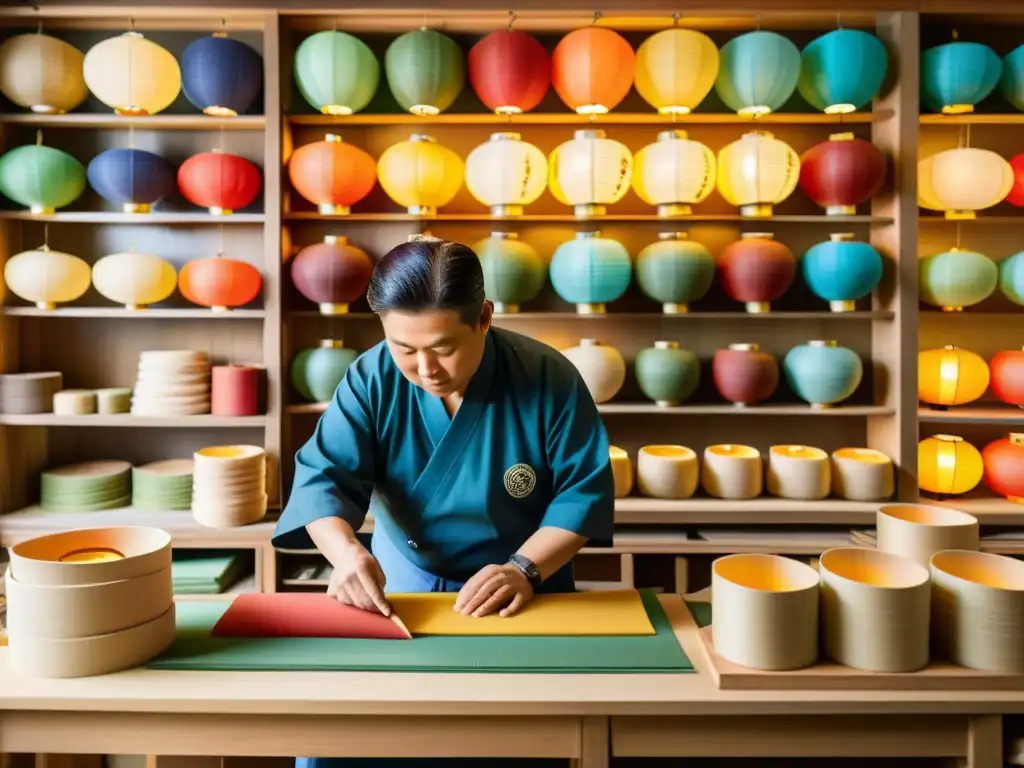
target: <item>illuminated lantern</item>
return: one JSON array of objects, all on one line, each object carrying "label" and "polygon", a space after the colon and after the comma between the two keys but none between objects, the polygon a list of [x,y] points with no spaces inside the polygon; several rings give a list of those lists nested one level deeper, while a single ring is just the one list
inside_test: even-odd
[{"label": "illuminated lantern", "polygon": [[795,257],[785,245],[775,240],[772,233],[744,233],[739,241],[735,241],[724,248],[719,255],[718,266],[723,291],[733,300],[744,302],[747,313],[765,313],[770,311],[770,303],[782,297],[795,278],[797,266]]},{"label": "illuminated lantern", "polygon": [[247,44],[227,37],[225,33],[216,33],[211,36],[200,38],[189,44],[182,53],[180,66],[182,82],[182,91],[188,100],[205,114],[218,117],[236,116],[245,112],[252,106],[263,87],[263,63],[260,54]]},{"label": "illuminated lantern", "polygon": [[728,204],[739,207],[741,216],[756,217],[770,217],[773,213],[773,207],[788,198],[796,188],[800,172],[800,158],[792,148],[766,131],[751,131],[724,147],[719,153],[717,163],[717,188]]},{"label": "illuminated lantern", "polygon": [[338,30],[325,30],[306,37],[296,49],[294,61],[294,75],[298,89],[307,103],[321,113],[329,115],[350,115],[361,111],[371,102],[379,87],[380,65],[372,50],[359,38]]},{"label": "illuminated lantern", "polygon": [[788,39],[774,32],[758,30],[740,35],[730,40],[722,47],[720,68],[715,84],[715,90],[725,105],[741,116],[756,117],[779,110],[795,91],[801,71],[801,57],[799,49]]},{"label": "illuminated lantern", "polygon": [[662,114],[688,114],[698,107],[713,87],[719,71],[720,57],[718,49],[709,36],[697,31],[675,27],[652,34],[637,48],[634,81],[634,87],[644,100]]},{"label": "illuminated lantern", "polygon": [[94,157],[86,169],[89,185],[105,200],[120,207],[127,213],[149,213],[152,206],[174,193],[177,189],[175,169],[166,159],[149,151],[131,148],[111,148]]},{"label": "illuminated lantern", "polygon": [[214,311],[226,311],[248,304],[260,295],[262,288],[262,276],[258,269],[247,262],[219,256],[188,261],[180,270],[178,279],[180,292],[185,299],[197,305],[209,307]]},{"label": "illuminated lantern", "polygon": [[686,131],[676,130],[659,132],[656,142],[644,146],[635,154],[632,175],[632,186],[638,197],[649,205],[657,206],[658,215],[662,217],[685,216],[691,213],[690,206],[705,201],[715,188],[716,176],[716,159],[714,153],[703,143],[688,139]]},{"label": "illuminated lantern", "polygon": [[13,35],[0,43],[0,93],[16,105],[38,114],[62,114],[77,108],[89,94],[82,72],[84,56],[77,48],[62,40],[40,33]]},{"label": "illuminated lantern", "polygon": [[712,364],[713,381],[718,392],[726,400],[739,407],[754,405],[769,398],[777,388],[780,378],[779,363],[773,355],[760,351],[759,345],[755,343],[729,344],[728,349],[719,349],[714,354]]},{"label": "illuminated lantern", "polygon": [[533,246],[521,241],[516,233],[506,232],[493,232],[489,237],[479,241],[472,247],[480,260],[483,273],[486,298],[494,303],[496,313],[517,313],[521,305],[534,299],[543,288],[546,278],[547,265]]},{"label": "illuminated lantern", "polygon": [[832,134],[827,141],[814,145],[800,157],[799,185],[804,193],[817,205],[825,209],[827,215],[855,215],[857,206],[869,200],[881,189],[886,177],[886,159],[884,154],[870,142],[857,138],[851,133]]},{"label": "illuminated lantern", "polygon": [[1011,433],[1006,437],[998,439],[988,444],[981,452],[984,468],[984,483],[994,493],[1014,503],[1024,504],[1024,433]]},{"label": "illuminated lantern", "polygon": [[851,233],[830,234],[830,240],[812,246],[804,255],[801,266],[804,281],[815,296],[829,302],[831,312],[849,312],[856,310],[856,301],[869,295],[878,285],[883,275],[884,266],[881,254],[868,243],[855,241]]},{"label": "illuminated lantern", "polygon": [[88,263],[77,256],[50,249],[46,244],[37,249],[20,252],[7,260],[4,267],[4,278],[6,285],[13,294],[36,305],[39,309],[54,310],[57,304],[70,303],[84,295],[91,285],[91,269]]},{"label": "illuminated lantern", "polygon": [[172,295],[177,284],[177,274],[172,264],[157,256],[145,253],[124,252],[107,255],[98,260],[92,268],[92,284],[102,296],[131,310],[138,310],[165,300]]},{"label": "illuminated lantern", "polygon": [[633,166],[633,155],[623,143],[607,138],[604,130],[576,130],[572,139],[554,148],[548,160],[549,186],[552,194],[560,203],[573,206],[575,216],[582,218],[605,215],[605,206],[619,202],[630,188]]},{"label": "illuminated lantern", "polygon": [[936,434],[920,441],[918,447],[918,481],[920,489],[928,493],[940,496],[964,494],[974,489],[982,480],[984,468],[982,455],[974,446],[958,436],[942,434]]},{"label": "illuminated lantern", "polygon": [[462,186],[465,175],[465,167],[461,158],[452,150],[439,144],[433,137],[422,134],[413,134],[409,140],[392,145],[380,156],[377,166],[377,175],[382,188],[393,201],[406,208],[409,214],[424,216],[436,215],[437,209],[448,204]]},{"label": "illuminated lantern", "polygon": [[561,350],[562,354],[577,368],[594,402],[599,404],[611,400],[620,390],[625,382],[627,369],[624,358],[616,348],[592,338],[582,338],[577,346]]},{"label": "illuminated lantern", "polygon": [[23,145],[10,150],[0,157],[0,193],[11,200],[28,208],[34,214],[52,215],[56,209],[69,205],[78,199],[86,188],[86,171],[79,161],[71,155],[61,150],[43,145],[40,133],[36,145]]},{"label": "illuminated lantern", "polygon": [[918,203],[923,208],[944,212],[945,219],[975,219],[976,211],[992,207],[1000,202],[1009,194],[1014,182],[1014,173],[1009,163],[993,151],[983,149],[962,147],[940,152],[918,161]]},{"label": "illuminated lantern", "polygon": [[921,301],[948,312],[961,311],[966,307],[977,304],[991,296],[999,282],[999,268],[987,257],[977,252],[955,249],[919,259],[919,289]]},{"label": "illuminated lantern", "polygon": [[961,114],[973,112],[976,105],[987,97],[998,85],[1002,72],[1002,61],[991,47],[975,42],[954,41],[927,49],[921,53],[920,74],[921,100],[923,105],[932,111],[947,114]]},{"label": "illuminated lantern", "polygon": [[852,396],[863,379],[863,363],[855,351],[838,345],[835,340],[813,340],[789,350],[782,362],[783,373],[790,388],[797,396],[815,408],[827,408]]},{"label": "illuminated lantern", "polygon": [[365,198],[372,190],[376,182],[377,164],[367,152],[342,140],[339,135],[327,134],[324,140],[304,145],[293,151],[288,164],[289,179],[294,189],[306,200],[316,205],[321,215],[348,215],[352,206]]},{"label": "illuminated lantern", "polygon": [[556,250],[550,263],[550,280],[555,293],[565,301],[576,304],[577,314],[605,314],[605,305],[620,298],[628,288],[632,274],[632,265],[629,253],[623,245],[615,240],[602,237],[600,231],[576,232],[575,239],[562,243]]},{"label": "illuminated lantern", "polygon": [[1015,304],[1024,306],[1024,250],[1003,259],[998,265],[998,286],[1000,291],[1004,296]]},{"label": "illuminated lantern", "polygon": [[374,265],[373,261],[364,251],[350,244],[346,237],[326,236],[323,241],[301,249],[291,262],[291,274],[293,285],[307,299],[317,304],[322,315],[347,314],[350,305],[366,293]]},{"label": "illuminated lantern", "polygon": [[83,66],[84,79],[92,93],[118,115],[133,116],[155,115],[165,110],[176,100],[181,89],[181,72],[177,61],[172,53],[137,32],[131,31],[104,40],[91,47],[84,57]]},{"label": "illuminated lantern", "polygon": [[918,395],[921,402],[939,409],[966,404],[978,400],[988,389],[990,381],[989,366],[982,357],[970,351],[948,345],[942,348],[923,350],[918,355]]},{"label": "illuminated lantern", "polygon": [[261,190],[262,182],[260,171],[253,163],[239,156],[218,151],[198,153],[186,160],[178,169],[177,180],[180,191],[187,200],[195,205],[207,208],[212,215],[229,215],[252,204]]},{"label": "illuminated lantern", "polygon": [[1017,207],[1024,207],[1024,154],[1018,154],[1012,158],[1009,162],[1013,175],[1013,183],[1010,190],[1005,199],[1005,201]]},{"label": "illuminated lantern", "polygon": [[806,46],[801,54],[801,71],[797,86],[799,93],[810,105],[828,114],[848,114],[867,106],[880,91],[888,66],[888,55],[884,44],[874,35],[861,30],[847,29],[836,29],[818,37]]},{"label": "illuminated lantern", "polygon": [[1019,350],[1004,350],[997,353],[989,363],[991,380],[990,385],[993,395],[1004,403],[1024,408],[1024,349]]},{"label": "illuminated lantern", "polygon": [[489,141],[475,147],[466,158],[465,179],[467,188],[474,198],[490,208],[493,215],[501,217],[522,215],[524,206],[535,202],[547,187],[548,179],[548,165],[546,155],[533,144],[523,141],[520,134],[512,132],[493,133]]},{"label": "illuminated lantern", "polygon": [[388,47],[385,53],[385,73],[390,90],[397,103],[413,115],[436,115],[449,108],[465,86],[465,70],[462,50],[452,38],[434,30],[423,28],[400,35]]},{"label": "illuminated lantern", "polygon": [[638,285],[644,294],[662,304],[663,314],[681,314],[689,311],[689,304],[704,297],[713,283],[716,267],[715,259],[704,245],[689,239],[685,232],[669,232],[659,234],[659,240],[644,247],[637,256],[635,269]]},{"label": "illuminated lantern", "polygon": [[575,29],[561,38],[552,55],[552,84],[560,99],[578,114],[592,115],[608,113],[622,102],[633,84],[636,63],[634,51],[626,39],[613,30],[596,26]]},{"label": "illuminated lantern", "polygon": [[526,113],[538,106],[546,94],[551,84],[551,58],[544,46],[532,35],[518,30],[507,29],[491,32],[472,47],[468,55],[468,78],[471,86],[482,103],[495,113],[508,115]]},{"label": "illuminated lantern", "polygon": [[1002,58],[1002,72],[999,84],[999,88],[1003,97],[1007,102],[1020,111],[1024,111],[1024,45],[1020,45]]}]

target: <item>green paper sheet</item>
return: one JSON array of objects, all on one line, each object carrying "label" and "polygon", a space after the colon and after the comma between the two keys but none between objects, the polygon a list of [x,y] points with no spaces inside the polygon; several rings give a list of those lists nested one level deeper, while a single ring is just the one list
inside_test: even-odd
[{"label": "green paper sheet", "polygon": [[694,619],[698,627],[703,628],[712,624],[712,607],[710,602],[687,602],[686,605]]},{"label": "green paper sheet", "polygon": [[362,671],[484,673],[690,673],[694,668],[678,644],[655,594],[641,589],[642,600],[656,630],[655,636],[605,637],[448,637],[432,636],[403,640],[375,640],[320,638],[211,638],[210,631],[227,607],[227,603],[181,602],[177,604],[178,637],[168,650],[148,665],[150,669],[232,671]]}]

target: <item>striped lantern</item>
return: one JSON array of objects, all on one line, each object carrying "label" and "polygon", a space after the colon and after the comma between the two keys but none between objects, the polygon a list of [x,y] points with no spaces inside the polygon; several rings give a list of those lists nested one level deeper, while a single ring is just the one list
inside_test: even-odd
[{"label": "striped lantern", "polygon": [[349,215],[352,206],[365,198],[372,190],[376,182],[377,167],[372,157],[362,149],[343,141],[339,135],[327,134],[323,140],[304,145],[295,150],[288,162],[289,179],[295,191],[305,199],[317,206],[319,213],[323,215]]},{"label": "striped lantern", "polygon": [[661,114],[688,114],[698,107],[713,87],[719,71],[720,55],[715,43],[703,32],[675,27],[652,34],[637,48],[634,87],[643,99]]},{"label": "striped lantern", "polygon": [[885,155],[870,142],[857,138],[851,133],[831,134],[828,141],[814,145],[800,157],[799,184],[802,190],[815,204],[825,209],[827,215],[855,215],[858,205],[867,201],[879,191],[884,183],[887,169]]},{"label": "striped lantern", "polygon": [[554,149],[548,159],[549,185],[552,194],[561,204],[573,206],[575,215],[581,218],[605,215],[605,206],[619,202],[630,189],[633,170],[633,155],[624,144],[608,138],[603,130],[576,130],[574,138],[561,144]]},{"label": "striped lantern", "polygon": [[880,90],[888,68],[888,55],[884,44],[874,35],[861,30],[847,29],[835,29],[811,41],[801,53],[801,71],[797,86],[799,93],[810,105],[827,114],[848,114],[867,106]]},{"label": "striped lantern", "polygon": [[121,207],[126,213],[149,213],[152,206],[174,193],[177,189],[175,169],[166,159],[149,151],[132,148],[111,148],[94,157],[86,169],[88,183],[104,200]]},{"label": "striped lantern", "polygon": [[703,203],[715,188],[716,178],[716,159],[712,150],[701,142],[689,139],[687,133],[681,130],[669,130],[658,133],[656,142],[644,146],[635,155],[632,176],[632,187],[639,198],[649,205],[656,206],[660,217],[686,216],[691,214],[691,205]]},{"label": "striped lantern", "polygon": [[38,114],[63,114],[76,108],[86,99],[88,92],[82,71],[84,56],[82,52],[65,41],[40,32],[10,36],[0,44],[0,92],[14,104]]},{"label": "striped lantern", "polygon": [[350,305],[365,294],[374,266],[373,261],[364,251],[350,244],[346,237],[326,236],[323,241],[301,249],[291,262],[291,275],[293,284],[302,296],[318,305],[320,313],[324,315],[347,314]]},{"label": "striped lantern", "polygon": [[42,139],[39,133],[36,145],[25,145],[12,149],[0,157],[0,193],[11,200],[26,207],[34,214],[51,215],[58,209],[69,205],[78,199],[86,188],[86,170],[77,159],[62,150],[42,145]]},{"label": "striped lantern", "polygon": [[173,54],[134,30],[104,40],[91,47],[84,57],[83,66],[84,79],[93,95],[119,115],[130,116],[141,116],[157,114],[165,110],[176,100],[181,89],[181,70]]},{"label": "striped lantern", "polygon": [[946,114],[963,114],[973,112],[976,105],[989,96],[998,84],[1002,74],[1002,61],[992,48],[982,43],[954,41],[922,51],[920,63],[920,84],[922,104],[931,111]]},{"label": "striped lantern", "polygon": [[519,114],[530,111],[540,104],[551,85],[552,71],[551,58],[544,46],[532,35],[518,30],[508,29],[491,32],[472,47],[468,55],[468,76],[471,87],[484,105],[497,114]]},{"label": "striped lantern", "polygon": [[262,276],[257,268],[247,262],[220,256],[189,261],[181,268],[178,278],[179,290],[183,297],[194,304],[210,308],[214,311],[227,311],[247,304],[259,297],[262,287]]},{"label": "striped lantern", "polygon": [[424,28],[400,35],[388,47],[385,53],[385,73],[390,90],[396,101],[401,107],[413,114],[422,116],[440,114],[452,105],[465,86],[465,69],[462,49],[452,38],[434,30]]},{"label": "striped lantern", "polygon": [[501,217],[522,215],[523,207],[536,201],[547,187],[548,163],[545,154],[534,145],[523,141],[520,134],[511,132],[499,132],[491,135],[490,140],[474,148],[466,158],[466,186],[475,199],[490,207],[492,215]]},{"label": "striped lantern", "polygon": [[207,115],[222,117],[236,116],[247,112],[256,100],[263,86],[263,61],[259,53],[247,44],[227,37],[224,33],[217,33],[211,36],[200,38],[189,44],[182,53],[180,65],[182,80],[182,90],[188,101]]},{"label": "striped lantern", "polygon": [[720,50],[721,64],[714,88],[724,104],[741,116],[754,117],[777,111],[787,102],[796,89],[801,69],[801,57],[799,49],[788,39],[774,32],[758,30],[740,35],[727,42]]},{"label": "striped lantern", "polygon": [[575,29],[561,38],[552,53],[552,84],[560,99],[577,114],[595,115],[608,113],[622,102],[632,87],[636,64],[635,54],[629,41],[613,30],[596,26]]},{"label": "striped lantern", "polygon": [[575,305],[578,314],[605,314],[605,304],[618,300],[626,291],[632,278],[632,264],[629,252],[622,244],[615,240],[602,237],[600,231],[576,232],[575,239],[562,243],[553,254],[549,269],[552,287],[560,298]]},{"label": "striped lantern", "polygon": [[380,64],[371,49],[359,38],[339,30],[326,30],[307,36],[297,48],[294,60],[294,74],[297,86],[304,99],[319,112],[330,115],[350,115],[361,111],[370,103],[377,91],[380,79]]},{"label": "striped lantern", "polygon": [[768,131],[750,131],[726,146],[719,152],[717,166],[717,188],[725,200],[731,205],[739,207],[741,216],[752,217],[767,217],[773,215],[774,207],[789,197],[796,188],[800,172],[800,158],[789,145],[777,139]]},{"label": "striped lantern", "polygon": [[212,215],[229,215],[252,204],[256,199],[262,185],[260,170],[251,162],[239,156],[215,150],[194,155],[186,160],[178,169],[177,180],[180,191],[187,200],[195,205],[207,208]]}]

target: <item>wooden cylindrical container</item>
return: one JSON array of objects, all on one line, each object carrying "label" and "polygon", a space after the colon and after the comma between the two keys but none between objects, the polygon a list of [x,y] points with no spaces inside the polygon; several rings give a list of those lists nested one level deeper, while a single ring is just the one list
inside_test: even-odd
[{"label": "wooden cylindrical container", "polygon": [[938,552],[951,549],[964,550],[978,550],[980,545],[979,521],[971,515],[950,508],[933,505],[915,504],[893,504],[882,506],[876,514],[876,533],[878,550],[913,560],[926,568],[930,567],[932,556]]},{"label": "wooden cylindrical container", "polygon": [[266,481],[266,453],[262,447],[250,445],[223,445],[202,448],[193,455],[192,510],[194,519],[202,525],[215,528],[242,526],[261,520],[266,514],[267,504]]},{"label": "wooden cylindrical container", "polygon": [[778,445],[770,447],[766,470],[766,486],[769,493],[777,497],[798,500],[819,500],[829,496],[831,481],[829,457],[826,452],[814,447],[795,445]]},{"label": "wooden cylindrical container", "polygon": [[53,396],[53,413],[57,415],[70,416],[87,415],[97,413],[97,398],[95,390],[84,390],[70,389],[56,392]]},{"label": "wooden cylindrical container", "polygon": [[48,413],[52,411],[54,394],[63,388],[63,375],[59,372],[33,372],[31,373],[14,373],[0,374],[0,412],[8,414],[25,414]]},{"label": "wooden cylindrical container", "polygon": [[211,414],[223,416],[251,416],[259,414],[264,369],[258,366],[240,365],[213,366],[211,373]]},{"label": "wooden cylindrical container", "polygon": [[626,451],[616,446],[610,446],[610,459],[614,480],[614,493],[616,498],[621,498],[629,495],[632,490],[634,481],[634,474],[633,465]]},{"label": "wooden cylindrical container", "polygon": [[821,618],[824,652],[830,658],[843,665],[873,672],[910,672],[922,669],[929,663],[930,583],[928,570],[911,560],[868,548],[842,547],[825,551],[818,560],[821,585]]},{"label": "wooden cylindrical container", "polygon": [[710,446],[705,449],[701,469],[701,484],[705,492],[711,496],[726,499],[749,499],[760,495],[763,487],[763,470],[760,452],[755,448],[743,445],[723,444]]},{"label": "wooden cylindrical container", "polygon": [[809,666],[817,660],[819,643],[819,576],[817,571],[804,563],[782,556],[766,554],[738,554],[717,558],[712,565],[712,627],[715,652],[728,661],[747,667],[766,670],[793,670]]},{"label": "wooden cylindrical container", "polygon": [[831,456],[831,478],[832,494],[841,499],[852,501],[881,501],[891,498],[895,489],[895,474],[892,460],[882,452],[866,448],[847,447],[835,450]]},{"label": "wooden cylindrical container", "polygon": [[692,497],[697,488],[699,477],[698,458],[695,452],[688,447],[673,445],[651,445],[642,447],[638,452],[637,465],[637,479],[640,492],[645,496],[669,499],[683,499]]}]

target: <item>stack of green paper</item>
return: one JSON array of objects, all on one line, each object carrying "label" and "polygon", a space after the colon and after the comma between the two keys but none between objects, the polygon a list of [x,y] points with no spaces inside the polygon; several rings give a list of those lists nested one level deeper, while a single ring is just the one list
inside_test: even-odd
[{"label": "stack of green paper", "polygon": [[132,469],[132,506],[137,509],[154,510],[186,510],[191,508],[193,464],[193,459],[172,459],[154,462]]},{"label": "stack of green paper", "polygon": [[240,577],[240,571],[244,566],[243,554],[238,552],[199,551],[201,552],[173,552],[172,571],[173,593],[179,595],[218,594],[223,592],[233,584]]}]

